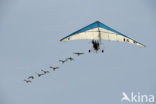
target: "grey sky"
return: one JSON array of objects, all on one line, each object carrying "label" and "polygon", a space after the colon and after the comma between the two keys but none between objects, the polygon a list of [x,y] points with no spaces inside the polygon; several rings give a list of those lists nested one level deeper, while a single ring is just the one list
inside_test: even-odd
[{"label": "grey sky", "polygon": [[[156,47],[155,36],[156,32],[155,27],[156,27],[155,0],[75,0],[21,0],[1,0],[0,9],[0,49],[0,104],[26,104],[89,104],[119,104],[122,96],[121,93],[124,91],[128,93],[132,91],[136,92],[140,92],[144,94],[155,94],[156,90],[156,79],[155,75],[156,71],[155,60]],[[146,45],[148,48],[141,48],[130,44],[106,41],[103,41],[105,52],[104,54],[97,54],[93,53],[78,57],[75,56],[71,53],[78,51],[87,52],[91,45],[88,41],[72,41],[65,43],[61,43],[59,40],[63,37],[95,21],[98,20],[107,25]],[[41,78],[36,78],[31,85],[27,85],[22,80],[29,75],[35,75],[35,72],[40,72],[41,68],[47,70],[50,65],[61,66],[60,70],[51,73]],[[58,60],[69,56],[75,57],[75,61],[64,65],[60,64]]]}]

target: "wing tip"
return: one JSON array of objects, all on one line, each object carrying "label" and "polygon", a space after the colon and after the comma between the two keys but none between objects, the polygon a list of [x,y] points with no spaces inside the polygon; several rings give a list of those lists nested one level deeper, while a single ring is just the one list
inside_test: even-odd
[{"label": "wing tip", "polygon": [[141,44],[140,45],[141,47],[146,48],[148,46]]},{"label": "wing tip", "polygon": [[61,41],[59,42],[63,42],[64,38],[59,40]]},{"label": "wing tip", "polygon": [[145,48],[148,46],[144,45],[142,46]]},{"label": "wing tip", "polygon": [[61,39],[60,42],[66,42],[66,40],[65,39]]}]

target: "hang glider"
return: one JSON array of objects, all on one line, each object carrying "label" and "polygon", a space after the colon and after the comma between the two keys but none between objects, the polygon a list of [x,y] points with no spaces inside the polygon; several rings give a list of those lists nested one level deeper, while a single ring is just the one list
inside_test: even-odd
[{"label": "hang glider", "polygon": [[96,41],[92,41],[93,46],[95,44],[93,43],[97,43],[97,41],[105,40],[117,41],[121,42],[125,42],[137,45],[141,47],[145,47],[146,46],[129,37],[113,29],[98,21],[97,21],[93,23],[73,33],[65,37],[60,40],[62,42],[64,42],[72,40],[83,39],[96,40]]}]

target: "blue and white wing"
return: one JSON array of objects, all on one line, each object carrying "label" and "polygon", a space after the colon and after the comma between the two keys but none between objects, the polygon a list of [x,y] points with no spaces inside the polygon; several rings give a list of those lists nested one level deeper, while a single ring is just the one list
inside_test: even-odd
[{"label": "blue and white wing", "polygon": [[113,41],[126,42],[137,45],[141,47],[145,47],[146,46],[138,42],[133,39],[132,39],[125,35],[105,25],[98,21],[97,21],[93,23],[73,33],[61,39],[60,41],[64,42],[67,41],[80,39],[84,39],[99,40],[109,40]]}]

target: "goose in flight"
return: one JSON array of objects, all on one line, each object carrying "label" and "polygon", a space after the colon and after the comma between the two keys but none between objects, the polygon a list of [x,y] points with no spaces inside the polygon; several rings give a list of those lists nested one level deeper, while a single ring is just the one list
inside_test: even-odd
[{"label": "goose in flight", "polygon": [[42,77],[40,76],[45,75],[43,73],[39,74],[40,73],[35,73],[39,76],[37,77]]},{"label": "goose in flight", "polygon": [[72,61],[74,60],[72,57],[70,57],[68,58],[66,59]]},{"label": "goose in flight", "polygon": [[49,71],[41,70],[44,74],[51,73]]},{"label": "goose in flight", "polygon": [[51,70],[52,68],[54,72],[56,69],[59,69],[59,67],[54,67],[50,66]]},{"label": "goose in flight", "polygon": [[78,56],[85,54],[83,53],[77,52],[73,53],[76,54]]},{"label": "goose in flight", "polygon": [[30,76],[26,79],[34,79],[34,76]]},{"label": "goose in flight", "polygon": [[25,80],[27,79],[23,80],[27,83],[31,83],[31,80]]},{"label": "goose in flight", "polygon": [[63,65],[67,60],[59,60],[59,63],[60,61]]}]

